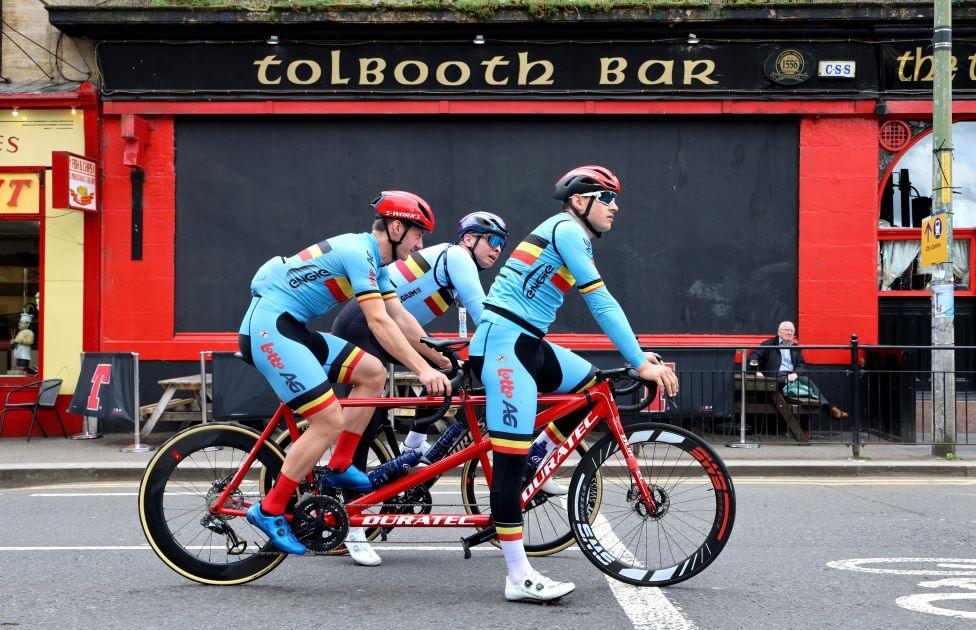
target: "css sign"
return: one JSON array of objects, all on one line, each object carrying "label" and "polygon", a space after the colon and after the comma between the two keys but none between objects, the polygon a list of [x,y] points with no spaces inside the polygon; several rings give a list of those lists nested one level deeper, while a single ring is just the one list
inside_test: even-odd
[{"label": "css sign", "polygon": [[855,78],[856,64],[854,61],[820,61],[818,67],[818,76],[822,78]]}]

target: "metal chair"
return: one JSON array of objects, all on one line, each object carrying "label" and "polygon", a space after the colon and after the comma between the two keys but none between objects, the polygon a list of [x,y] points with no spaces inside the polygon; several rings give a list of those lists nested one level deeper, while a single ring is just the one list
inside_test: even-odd
[{"label": "metal chair", "polygon": [[[26,441],[30,441],[33,428],[37,419],[38,409],[53,409],[57,418],[64,437],[68,437],[59,411],[56,405],[57,396],[63,381],[62,379],[48,379],[42,381],[38,381],[10,390],[6,396],[3,408],[0,414],[0,434],[2,434],[3,425],[7,411],[25,410],[31,412],[31,420]],[[34,387],[38,388],[37,398],[33,401],[20,403],[10,403],[10,396],[16,392],[29,389]],[[37,423],[44,437],[49,437],[40,422]]]}]

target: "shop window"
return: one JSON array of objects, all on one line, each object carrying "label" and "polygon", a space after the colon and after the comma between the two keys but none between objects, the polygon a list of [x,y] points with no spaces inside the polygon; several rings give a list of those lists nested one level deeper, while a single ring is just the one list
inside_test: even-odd
[{"label": "shop window", "polygon": [[21,376],[35,373],[41,340],[38,334],[38,317],[40,282],[40,221],[0,220],[0,374],[8,376]]},{"label": "shop window", "polygon": [[[882,189],[879,226],[885,228],[920,228],[922,219],[930,214],[932,203],[932,135],[930,131],[906,150],[895,162]],[[976,121],[962,121],[952,124],[953,146],[953,228],[976,228]]]},{"label": "shop window", "polygon": [[[884,291],[931,290],[931,275],[933,268],[922,268],[920,261],[920,242],[917,238],[910,240],[885,240],[880,242],[879,253],[879,288]],[[955,240],[953,244],[952,260],[954,278],[957,290],[968,290],[970,285],[970,271],[969,267],[970,253],[970,240]]]}]

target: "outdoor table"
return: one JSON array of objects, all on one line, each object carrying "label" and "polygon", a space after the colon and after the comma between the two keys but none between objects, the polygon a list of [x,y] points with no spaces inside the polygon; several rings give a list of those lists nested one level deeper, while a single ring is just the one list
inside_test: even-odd
[{"label": "outdoor table", "polygon": [[[187,376],[177,377],[158,381],[159,385],[163,386],[164,392],[158,403],[149,406],[152,410],[142,427],[141,435],[144,439],[149,435],[157,422],[161,419],[166,420],[163,416],[173,399],[176,392],[181,390],[193,392],[195,402],[200,405],[199,409],[206,409],[207,398],[201,390],[201,377],[198,372]],[[185,414],[181,414],[173,420],[184,421],[192,420]],[[209,389],[212,381],[212,374],[206,374],[206,383]],[[202,420],[201,413],[195,413],[196,418]]]}]

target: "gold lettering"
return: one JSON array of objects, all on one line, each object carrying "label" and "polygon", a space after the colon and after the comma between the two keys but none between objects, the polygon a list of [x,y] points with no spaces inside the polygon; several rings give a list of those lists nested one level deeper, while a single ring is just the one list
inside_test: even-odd
[{"label": "gold lettering", "polygon": [[975,53],[967,58],[970,62],[969,71],[969,79],[975,81],[976,81],[976,53]]},{"label": "gold lettering", "polygon": [[[435,75],[438,83],[447,86],[457,86],[462,85],[468,81],[470,77],[470,69],[468,65],[461,61],[446,61],[438,65]],[[454,81],[450,81],[446,75],[447,68],[452,67],[457,67],[460,73],[458,79]]]},{"label": "gold lettering", "polygon": [[281,78],[279,77],[273,80],[268,79],[267,74],[268,66],[275,65],[280,65],[283,61],[276,59],[275,55],[270,55],[259,61],[255,61],[254,64],[258,66],[257,78],[260,84],[267,85],[275,85],[281,83]]},{"label": "gold lettering", "polygon": [[[669,85],[673,85],[673,72],[674,60],[652,60],[646,61],[639,66],[637,75],[640,82],[645,85],[655,85],[660,84]],[[647,73],[649,69],[656,65],[660,65],[662,69],[661,73],[656,79],[652,80],[648,79]]]},{"label": "gold lettering", "polygon": [[495,56],[490,60],[481,62],[481,65],[486,66],[485,75],[485,82],[489,85],[506,85],[509,80],[507,77],[499,81],[494,78],[494,71],[497,66],[502,66],[509,65],[510,62],[505,60],[503,56]]},{"label": "gold lettering", "polygon": [[958,61],[955,55],[950,56],[951,64],[951,74],[953,81],[957,72],[958,66]]},{"label": "gold lettering", "polygon": [[912,79],[905,71],[906,64],[914,59],[914,57],[911,51],[907,51],[896,59],[899,63],[898,68],[898,77],[900,81],[908,81]]},{"label": "gold lettering", "polygon": [[[286,75],[290,82],[297,85],[308,85],[317,81],[321,78],[321,68],[318,63],[312,60],[295,60],[288,65]],[[310,70],[309,77],[303,80],[298,75],[298,68],[302,66],[307,66]]]},{"label": "gold lettering", "polygon": [[934,59],[932,55],[922,56],[922,47],[916,47],[916,60],[914,68],[913,81],[919,81],[919,76],[925,63],[929,63],[929,73],[920,80],[924,81],[933,81],[934,65]]},{"label": "gold lettering", "polygon": [[359,61],[360,68],[359,85],[378,85],[382,83],[384,79],[383,71],[386,67],[386,61],[381,58],[360,58]]},{"label": "gold lettering", "polygon": [[[708,77],[715,69],[716,63],[711,60],[684,60],[684,84],[689,85],[694,79],[706,85],[714,85],[719,82]],[[699,72],[694,71],[700,65],[704,65],[705,69]]]},{"label": "gold lettering", "polygon": [[345,78],[341,77],[341,67],[340,63],[341,55],[341,50],[333,50],[331,53],[331,72],[330,81],[332,85],[343,85],[349,83],[349,77]]},{"label": "gold lettering", "polygon": [[[394,77],[398,83],[409,86],[418,85],[427,80],[429,74],[429,70],[427,66],[424,62],[417,60],[404,60],[396,65],[394,69]],[[417,76],[414,80],[407,79],[404,71],[407,66],[413,66],[417,68]]]},{"label": "gold lettering", "polygon": [[[552,77],[554,70],[553,64],[549,61],[545,60],[533,61],[528,61],[528,52],[518,52],[519,64],[518,85],[553,85]],[[541,66],[542,70],[541,75],[532,81],[527,82],[529,73],[536,66]]]},{"label": "gold lettering", "polygon": [[628,65],[626,59],[622,57],[601,57],[600,62],[601,68],[599,85],[617,85],[623,82],[625,78],[624,71]]}]

